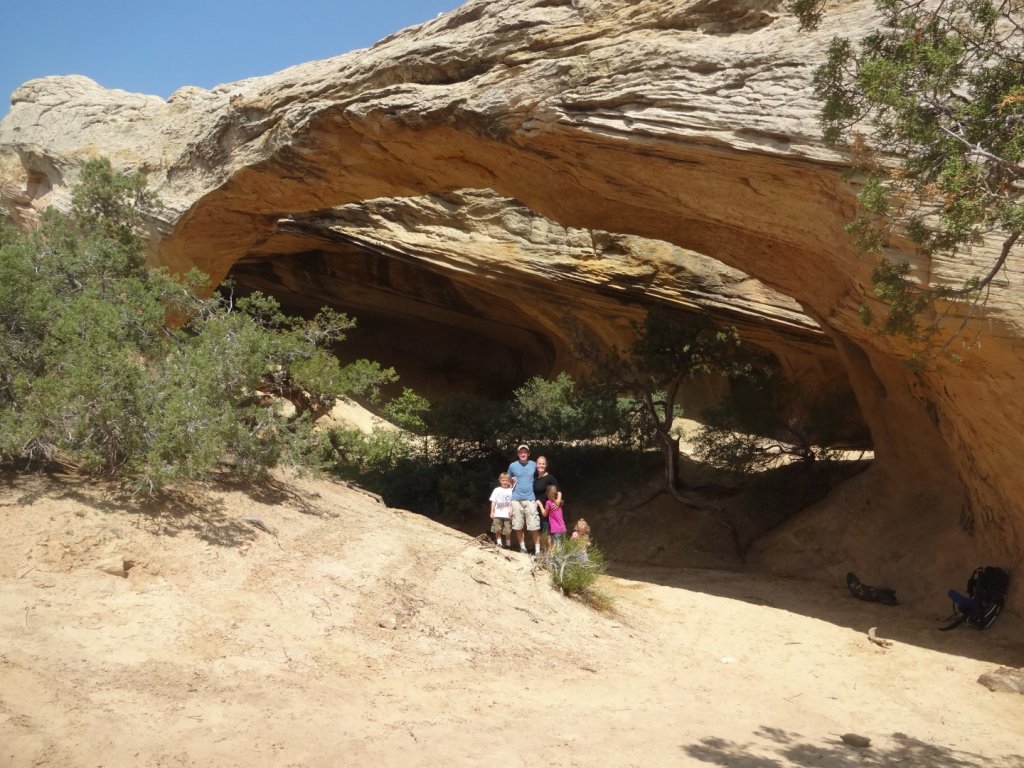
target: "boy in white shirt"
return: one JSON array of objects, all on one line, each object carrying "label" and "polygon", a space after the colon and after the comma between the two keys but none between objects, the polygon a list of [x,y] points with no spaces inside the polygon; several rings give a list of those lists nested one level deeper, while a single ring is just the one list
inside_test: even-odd
[{"label": "boy in white shirt", "polygon": [[[511,523],[512,491],[513,493],[511,477],[508,473],[501,473],[498,478],[499,486],[492,491],[490,498],[490,516],[492,520],[491,531],[495,536],[497,547],[511,546],[511,536],[512,532]],[[502,536],[506,537],[503,544]]]}]

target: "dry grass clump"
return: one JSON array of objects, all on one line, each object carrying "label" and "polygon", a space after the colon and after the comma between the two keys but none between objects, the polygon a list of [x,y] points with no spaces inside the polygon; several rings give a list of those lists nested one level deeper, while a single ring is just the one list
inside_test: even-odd
[{"label": "dry grass clump", "polygon": [[598,579],[606,570],[606,562],[603,553],[596,547],[590,544],[588,537],[578,539],[567,538],[559,542],[552,548],[538,557],[537,566],[550,571],[552,585],[567,595],[579,599],[591,607],[602,612],[611,610],[614,599],[596,585]]}]

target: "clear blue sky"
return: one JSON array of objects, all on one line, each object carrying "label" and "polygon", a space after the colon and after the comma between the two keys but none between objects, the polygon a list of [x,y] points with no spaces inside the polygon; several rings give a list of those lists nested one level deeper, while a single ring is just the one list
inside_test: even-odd
[{"label": "clear blue sky", "polygon": [[462,0],[162,0],[11,0],[0,11],[0,23],[5,31],[0,46],[0,119],[9,112],[11,92],[28,79],[50,75],[82,74],[106,87],[167,97],[183,84],[209,88],[218,84],[271,73],[292,65],[333,56],[370,45],[392,33],[460,6]]}]

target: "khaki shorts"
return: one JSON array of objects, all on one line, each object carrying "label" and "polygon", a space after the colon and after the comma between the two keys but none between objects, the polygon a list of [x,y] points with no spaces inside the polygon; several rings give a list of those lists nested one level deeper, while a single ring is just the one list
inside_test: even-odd
[{"label": "khaki shorts", "polygon": [[525,528],[530,531],[538,531],[540,528],[540,516],[536,501],[532,500],[512,500],[512,528],[517,531],[523,530],[525,522]]},{"label": "khaki shorts", "polygon": [[491,532],[495,534],[501,534],[506,536],[510,535],[512,530],[511,525],[511,520],[508,518],[495,517],[492,519]]}]

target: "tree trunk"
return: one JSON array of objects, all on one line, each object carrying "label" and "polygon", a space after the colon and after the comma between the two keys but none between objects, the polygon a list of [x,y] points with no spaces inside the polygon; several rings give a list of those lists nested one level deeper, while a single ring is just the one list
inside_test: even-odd
[{"label": "tree trunk", "polygon": [[[687,492],[687,489],[680,487],[679,477],[680,455],[680,439],[664,432],[659,431],[658,436],[665,462],[665,474],[666,486],[670,494],[681,504],[706,510],[718,510],[709,500],[701,497],[698,493]],[[720,519],[718,520],[732,531],[732,525]],[[735,540],[735,531],[733,535]]]},{"label": "tree trunk", "polygon": [[679,486],[679,451],[680,439],[664,432],[659,431],[658,436],[665,462],[665,479],[668,490],[677,500],[683,503],[693,503],[681,493]]}]

